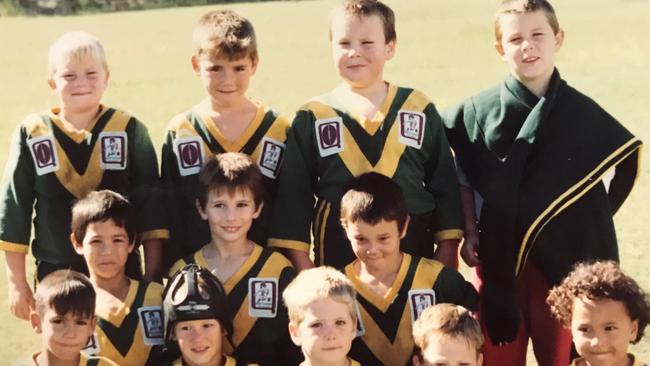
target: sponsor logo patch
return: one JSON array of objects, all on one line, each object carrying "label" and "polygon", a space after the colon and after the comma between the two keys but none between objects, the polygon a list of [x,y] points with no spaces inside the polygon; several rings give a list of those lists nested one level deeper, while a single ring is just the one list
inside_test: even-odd
[{"label": "sponsor logo patch", "polygon": [[204,159],[203,144],[202,140],[198,135],[193,137],[174,139],[174,152],[177,158],[180,176],[184,176],[198,174],[202,165]]},{"label": "sponsor logo patch", "polygon": [[59,168],[59,161],[53,136],[49,135],[50,136],[44,136],[28,139],[27,143],[35,165],[37,175],[41,176],[42,175],[57,171]]},{"label": "sponsor logo patch", "polygon": [[164,336],[162,316],[162,311],[160,306],[149,306],[147,307],[142,307],[138,308],[138,315],[143,332],[144,343],[149,346],[158,345],[164,345],[163,336]]},{"label": "sponsor logo patch", "polygon": [[423,140],[426,118],[423,113],[419,112],[401,110],[398,112],[399,128],[399,133],[398,138],[400,143],[419,149],[421,148]]},{"label": "sponsor logo patch", "polygon": [[410,309],[411,319],[412,323],[416,321],[420,316],[423,311],[429,307],[435,305],[436,301],[435,291],[432,289],[413,289],[408,292],[408,297]]},{"label": "sponsor logo patch", "polygon": [[277,177],[284,154],[286,145],[285,144],[265,136],[261,143],[262,148],[259,157],[258,164],[262,173],[266,176],[273,179]]},{"label": "sponsor logo patch", "polygon": [[321,157],[324,157],[339,153],[344,150],[343,139],[343,126],[341,117],[325,119],[317,120],[315,124],[316,130],[316,134],[319,151]]},{"label": "sponsor logo patch", "polygon": [[248,282],[249,311],[249,315],[253,317],[269,318],[273,318],[277,315],[278,297],[278,282],[277,278],[250,278]]},{"label": "sponsor logo patch", "polygon": [[128,138],[126,132],[122,131],[120,132],[102,132],[99,134],[100,154],[100,165],[103,170],[125,170],[127,165],[128,147],[127,140]]}]

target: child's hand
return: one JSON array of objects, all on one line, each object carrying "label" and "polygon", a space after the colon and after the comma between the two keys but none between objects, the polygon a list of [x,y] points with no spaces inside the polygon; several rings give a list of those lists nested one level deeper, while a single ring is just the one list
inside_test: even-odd
[{"label": "child's hand", "polygon": [[465,263],[470,267],[474,267],[480,264],[480,260],[478,255],[478,251],[479,241],[478,234],[466,234],[460,250],[460,254]]},{"label": "child's hand", "polygon": [[458,269],[458,240],[454,239],[450,239],[446,240],[442,240],[437,243],[437,247],[432,258],[441,262],[446,266],[452,268],[456,270]]},{"label": "child's hand", "polygon": [[26,281],[23,283],[16,284],[9,281],[8,286],[8,297],[11,313],[17,318],[25,320],[29,320],[30,312],[35,309],[35,302],[32,291]]}]

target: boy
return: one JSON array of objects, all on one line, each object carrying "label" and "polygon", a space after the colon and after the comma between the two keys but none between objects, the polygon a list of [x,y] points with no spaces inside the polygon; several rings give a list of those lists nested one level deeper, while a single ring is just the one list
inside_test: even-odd
[{"label": "boy", "polygon": [[565,38],[552,6],[545,0],[507,0],[500,3],[495,22],[495,48],[510,70],[510,74],[503,83],[468,99],[445,114],[447,136],[468,182],[482,199],[482,206],[477,204],[478,229],[476,223],[472,189],[463,188],[467,238],[460,252],[470,265],[481,264],[477,272],[482,303],[479,317],[490,338],[484,346],[485,365],[525,365],[528,337],[532,338],[534,351],[540,366],[569,364],[570,334],[553,320],[544,301],[551,286],[561,280],[575,263],[586,258],[618,259],[618,253],[612,216],[621,205],[633,186],[641,143],[592,100],[567,85],[554,66],[554,57]]},{"label": "boy", "polygon": [[250,81],[256,70],[259,60],[255,33],[252,24],[242,16],[230,10],[210,11],[202,16],[194,30],[194,52],[191,59],[192,67],[205,88],[206,98],[197,105],[173,118],[168,128],[166,139],[162,149],[162,177],[170,196],[169,208],[172,230],[170,264],[180,258],[195,252],[210,241],[210,230],[198,214],[195,207],[198,173],[203,163],[210,155],[227,152],[241,152],[251,156],[260,167],[269,199],[265,200],[265,207],[249,233],[250,239],[262,246],[266,246],[271,210],[275,193],[275,182],[284,152],[288,120],[262,104],[249,98],[246,94]]},{"label": "boy", "polygon": [[[383,80],[383,65],[394,56],[396,43],[394,11],[378,0],[348,0],[332,11],[330,22],[330,38],[334,62],[342,81],[333,91],[308,102],[296,115],[287,142],[287,152],[280,180],[273,235],[268,245],[284,249],[298,271],[313,266],[308,254],[311,240],[309,228],[313,228],[315,263],[342,268],[355,258],[338,220],[339,204],[347,182],[364,172],[375,171],[393,178],[405,192],[411,223],[404,251],[420,256],[433,257],[434,241],[437,245],[434,257],[453,267],[457,266],[457,244],[462,235],[458,187],[452,158],[437,111],[427,97],[417,91],[392,85]],[[318,200],[314,207],[314,194]]]},{"label": "boy", "polygon": [[[240,365],[232,357],[222,354],[222,337],[226,334],[232,332],[232,325],[227,312],[227,300],[224,288],[215,276],[206,269],[190,263],[174,274],[168,283],[163,294],[164,299],[163,304],[165,341],[168,353],[175,361],[169,364],[173,366],[192,365],[215,366],[233,366]],[[175,356],[180,352],[180,357]]]},{"label": "boy", "polygon": [[474,319],[469,311],[461,306],[446,304],[439,304],[428,308],[423,312],[413,326],[413,336],[416,349],[413,359],[414,366],[482,366],[481,348],[483,343],[483,335],[479,323]]},{"label": "boy", "polygon": [[330,267],[324,266],[301,271],[283,292],[283,298],[289,314],[289,329],[293,342],[301,347],[305,360],[300,366],[319,366],[323,365],[338,366],[360,366],[359,363],[347,357],[353,339],[356,335],[355,291],[350,282],[343,274]]},{"label": "boy", "polygon": [[41,351],[34,354],[30,360],[14,363],[15,366],[42,365],[80,366],[103,365],[116,365],[111,361],[104,358],[86,356],[80,351],[85,347],[93,333],[96,321],[95,312],[95,292],[87,277],[80,273],[69,270],[58,270],[48,275],[39,285],[35,295],[35,308],[30,314],[31,324],[36,333],[41,334],[43,343]]},{"label": "boy", "polygon": [[[82,197],[89,191],[105,188],[114,190],[129,196],[139,210],[138,223],[139,240],[144,243],[146,273],[148,278],[156,278],[159,274],[160,239],[166,238],[167,232],[161,229],[164,223],[158,221],[156,202],[151,196],[158,179],[156,157],[145,125],[125,112],[99,104],[108,82],[109,74],[103,47],[93,35],[83,32],[64,33],[49,49],[49,85],[58,98],[60,106],[49,111],[30,115],[15,130],[0,192],[0,249],[6,252],[7,271],[10,307],[13,315],[26,320],[34,302],[25,271],[25,259],[29,246],[33,209],[35,214],[32,252],[36,260],[36,282],[55,269],[70,268],[87,273],[83,260],[75,254],[69,242],[70,210],[73,201]],[[129,272],[140,276],[138,256],[134,254],[129,263]]]},{"label": "boy", "polygon": [[95,337],[85,352],[106,357],[122,366],[159,365],[163,342],[162,317],[160,306],[162,301],[162,286],[156,282],[138,281],[125,275],[125,267],[129,253],[133,252],[135,234],[134,213],[130,204],[123,196],[111,191],[104,190],[90,193],[72,207],[71,241],[75,251],[85,259],[90,275],[90,279],[97,293],[97,305],[95,311],[98,317]]},{"label": "boy", "polygon": [[576,348],[581,357],[573,361],[572,366],[642,366],[643,362],[626,352],[630,343],[636,344],[640,341],[650,320],[650,299],[634,280],[622,272],[618,264],[612,261],[602,261],[600,262],[578,264],[572,272],[557,286],[552,289],[547,300],[553,314],[565,327],[570,328]]},{"label": "boy", "polygon": [[196,206],[201,218],[207,221],[212,239],[196,252],[180,260],[172,268],[173,272],[188,263],[195,263],[212,271],[224,286],[227,297],[228,313],[232,315],[233,330],[224,341],[223,347],[226,352],[245,362],[266,365],[296,365],[299,361],[299,350],[291,343],[286,325],[288,321],[286,310],[279,301],[281,293],[294,276],[294,270],[286,258],[249,240],[247,234],[255,218],[259,216],[264,204],[264,178],[259,168],[249,156],[241,153],[225,153],[208,158],[199,173]]},{"label": "boy", "polygon": [[365,173],[351,181],[347,191],[341,201],[341,222],[357,259],[345,267],[344,271],[358,293],[359,327],[362,335],[353,342],[351,356],[366,365],[387,365],[402,366],[410,363],[414,345],[411,335],[411,326],[425,308],[438,303],[454,303],[475,310],[477,306],[477,298],[475,290],[459,273],[437,261],[410,255],[400,250],[400,240],[405,237],[409,221],[405,200],[398,184],[389,178],[377,173]]}]

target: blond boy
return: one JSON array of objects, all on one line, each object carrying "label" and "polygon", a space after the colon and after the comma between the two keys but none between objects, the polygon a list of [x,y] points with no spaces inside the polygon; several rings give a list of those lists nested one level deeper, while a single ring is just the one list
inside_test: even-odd
[{"label": "blond boy", "polygon": [[347,356],[353,339],[356,335],[355,291],[350,282],[343,274],[330,267],[324,266],[303,271],[293,280],[283,293],[284,302],[288,309],[289,315],[289,329],[293,342],[301,347],[305,360],[300,366],[359,366],[360,364]]},{"label": "blond boy", "polygon": [[426,309],[420,316],[413,326],[413,336],[416,349],[413,359],[413,366],[482,366],[482,357],[481,349],[484,339],[478,321],[474,319],[469,311],[461,306],[449,304],[438,304]]},{"label": "blond boy", "polygon": [[[72,203],[90,191],[100,189],[111,189],[129,196],[139,208],[137,231],[145,249],[146,277],[156,278],[159,273],[160,239],[166,238],[167,232],[163,230],[164,222],[158,220],[156,200],[152,197],[158,178],[156,157],[146,127],[134,117],[123,111],[102,105],[101,99],[108,84],[109,74],[103,46],[95,36],[84,32],[69,32],[57,39],[50,48],[48,58],[49,71],[48,84],[58,99],[60,105],[47,111],[30,115],[15,130],[3,179],[0,188],[0,250],[6,251],[9,302],[12,313],[19,318],[27,319],[34,302],[25,271],[25,258],[29,248],[33,214],[34,235],[31,248],[36,261],[36,281],[57,269],[70,268],[87,273],[83,259],[75,255],[69,240]],[[130,260],[129,271],[133,276],[141,277],[138,258],[135,254]]]},{"label": "blond boy", "polygon": [[190,109],[174,117],[168,126],[166,139],[162,149],[162,177],[169,195],[170,226],[172,230],[172,242],[169,263],[194,252],[210,241],[210,231],[199,215],[195,207],[197,180],[202,163],[213,154],[228,152],[240,152],[249,155],[260,167],[268,194],[265,200],[265,207],[248,235],[257,245],[266,246],[269,227],[269,216],[275,194],[275,183],[284,152],[288,120],[259,102],[252,99],[247,95],[249,84],[257,69],[259,61],[255,31],[250,21],[230,9],[206,12],[199,20],[193,32],[194,51],[191,58],[191,65],[205,90],[205,98]]}]

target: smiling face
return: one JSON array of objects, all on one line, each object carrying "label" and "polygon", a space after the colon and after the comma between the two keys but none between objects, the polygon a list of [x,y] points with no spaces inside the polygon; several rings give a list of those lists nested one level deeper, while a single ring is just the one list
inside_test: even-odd
[{"label": "smiling face", "polygon": [[109,74],[101,60],[96,57],[91,56],[77,57],[62,57],[52,66],[54,70],[48,82],[49,86],[58,97],[62,108],[68,111],[76,113],[81,113],[95,110],[99,108],[101,98],[108,84]]},{"label": "smiling face", "polygon": [[304,316],[301,322],[297,325],[293,323],[289,323],[289,330],[294,343],[302,348],[303,354],[310,365],[347,365],[347,354],[350,349],[352,341],[356,334],[356,324],[350,314],[350,309],[347,304],[341,303],[329,298],[323,298],[314,301],[305,309]]},{"label": "smiling face", "polygon": [[585,360],[589,366],[626,366],[628,361],[627,352],[630,342],[635,339],[638,329],[638,321],[631,319],[623,303],[619,301],[608,299],[593,300],[589,299],[575,299],[573,304],[571,326],[573,341],[578,352]]},{"label": "smiling face", "polygon": [[54,309],[47,307],[41,316],[34,311],[31,315],[31,320],[32,326],[38,334],[42,334],[43,348],[49,355],[49,357],[61,361],[71,361],[78,360],[80,356],[80,352],[87,344],[94,331],[96,321],[94,317],[74,315],[71,311],[64,315],[58,315]]},{"label": "smiling face", "polygon": [[457,337],[452,337],[444,335],[440,335],[436,337],[431,337],[425,349],[423,349],[419,358],[417,355],[413,357],[413,362],[415,366],[482,366],[482,354],[477,354],[477,350],[471,346],[470,342],[465,339]]},{"label": "smiling face", "polygon": [[192,66],[195,72],[199,77],[207,93],[212,100],[213,104],[227,106],[236,105],[244,100],[251,78],[255,73],[257,65],[257,61],[248,56],[233,60],[223,57],[216,57],[208,54],[204,54],[200,56],[196,55],[192,57]]},{"label": "smiling face", "polygon": [[198,320],[182,321],[176,323],[173,330],[175,339],[176,339],[185,364],[190,366],[217,365],[222,356],[221,351],[222,330],[219,322],[215,319],[202,319]]},{"label": "smiling face", "polygon": [[395,51],[395,41],[386,42],[382,21],[378,15],[360,16],[346,13],[342,8],[332,13],[331,24],[331,44],[334,63],[341,78],[353,89],[368,89],[383,84],[383,69],[385,62],[391,59]]},{"label": "smiling face", "polygon": [[346,221],[345,228],[346,234],[350,242],[355,255],[362,263],[370,268],[379,269],[393,268],[401,260],[400,247],[400,241],[406,234],[408,226],[408,218],[401,232],[399,230],[397,221],[393,220],[390,221],[382,220],[373,225],[360,219],[355,222]]},{"label": "smiling face", "polygon": [[88,223],[84,239],[80,242],[72,234],[72,240],[75,250],[78,254],[83,255],[88,266],[91,278],[113,279],[124,276],[124,269],[129,253],[134,249],[134,244],[129,241],[129,237],[125,229],[115,223],[111,218],[104,221]]},{"label": "smiling face", "polygon": [[512,74],[531,90],[531,85],[535,86],[541,83],[548,83],[553,72],[555,64],[555,54],[563,43],[564,33],[560,30],[555,34],[544,11],[540,10],[532,12],[505,14],[500,16],[499,20],[502,37],[495,44],[496,50],[508,66]]},{"label": "smiling face", "polygon": [[256,206],[253,195],[250,189],[246,188],[238,188],[231,192],[224,189],[219,191],[215,189],[211,190],[208,194],[205,207],[201,207],[197,201],[197,207],[202,218],[208,221],[209,226],[213,243],[218,245],[224,243],[247,243],[247,234],[251,226],[254,219],[258,217],[261,211],[263,204]]}]

